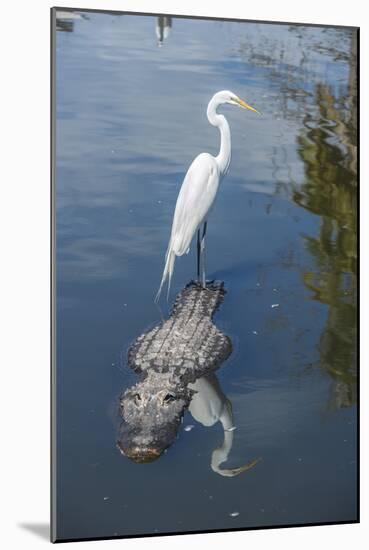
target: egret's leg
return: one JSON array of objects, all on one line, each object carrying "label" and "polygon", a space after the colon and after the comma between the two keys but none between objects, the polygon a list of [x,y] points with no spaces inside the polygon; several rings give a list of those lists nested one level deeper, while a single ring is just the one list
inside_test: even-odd
[{"label": "egret's leg", "polygon": [[201,245],[202,273],[202,287],[206,289],[206,283],[205,262],[205,238],[207,227],[207,222],[205,221],[204,223],[203,230],[202,234]]},{"label": "egret's leg", "polygon": [[200,229],[198,229],[197,236],[197,280],[200,284],[200,258],[201,252],[200,233]]}]

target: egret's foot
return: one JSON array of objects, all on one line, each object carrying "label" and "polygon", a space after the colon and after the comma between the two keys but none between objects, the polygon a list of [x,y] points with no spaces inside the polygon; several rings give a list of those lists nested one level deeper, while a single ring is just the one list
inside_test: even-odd
[{"label": "egret's foot", "polygon": [[201,281],[201,285],[203,289],[206,289],[208,285],[211,282],[207,280],[206,281],[205,275],[204,273]]}]

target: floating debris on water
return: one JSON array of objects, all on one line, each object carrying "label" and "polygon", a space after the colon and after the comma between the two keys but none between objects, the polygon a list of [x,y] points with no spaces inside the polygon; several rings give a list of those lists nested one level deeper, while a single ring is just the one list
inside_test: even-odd
[{"label": "floating debris on water", "polygon": [[233,512],[229,514],[231,517],[235,517],[239,516],[239,512],[235,512],[237,511]]},{"label": "floating debris on water", "polygon": [[274,308],[279,307],[279,304],[273,304],[272,303],[271,308]]},{"label": "floating debris on water", "polygon": [[194,425],[188,425],[186,426],[185,426],[184,430],[187,432],[191,431],[194,427]]},{"label": "floating debris on water", "polygon": [[233,427],[224,430],[224,431],[231,432],[235,430],[236,430],[237,427],[235,426],[231,426]]}]

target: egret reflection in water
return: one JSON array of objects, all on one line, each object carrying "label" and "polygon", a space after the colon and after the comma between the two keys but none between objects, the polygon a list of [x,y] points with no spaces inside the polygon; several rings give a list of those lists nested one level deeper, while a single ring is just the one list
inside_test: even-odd
[{"label": "egret reflection in water", "polygon": [[73,32],[74,28],[75,20],[88,19],[88,17],[86,14],[82,14],[76,13],[72,11],[68,11],[56,10],[56,30],[63,32]]},{"label": "egret reflection in water", "polygon": [[158,40],[157,44],[160,48],[163,44],[165,39],[166,40],[169,36],[171,31],[172,25],[172,17],[170,16],[164,16],[162,15],[156,18],[156,35]]},{"label": "egret reflection in water", "polygon": [[216,473],[222,476],[229,477],[233,477],[252,468],[259,462],[260,458],[254,459],[240,467],[226,468],[221,468],[221,464],[224,464],[228,459],[231,452],[234,438],[234,433],[237,427],[233,423],[232,405],[230,400],[226,397],[222,390],[217,377],[214,373],[212,373],[199,379],[189,386],[195,391],[189,406],[189,411],[194,419],[205,427],[211,427],[220,422],[223,429],[223,441],[222,445],[213,450],[211,457],[211,469]]}]

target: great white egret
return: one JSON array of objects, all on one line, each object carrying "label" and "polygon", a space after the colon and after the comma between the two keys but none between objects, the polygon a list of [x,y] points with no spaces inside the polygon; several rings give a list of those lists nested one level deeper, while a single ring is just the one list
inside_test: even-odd
[{"label": "great white egret", "polygon": [[[168,278],[168,296],[176,256],[181,256],[189,251],[190,244],[195,233],[197,230],[197,276],[200,283],[200,262],[202,269],[201,283],[204,289],[206,285],[205,268],[205,238],[207,226],[207,217],[214,203],[220,181],[227,172],[231,158],[231,137],[229,124],[224,116],[217,113],[217,108],[224,103],[235,105],[258,113],[259,112],[230,91],[224,90],[216,93],[209,102],[207,109],[207,116],[210,123],[219,129],[221,141],[219,154],[215,157],[208,153],[201,153],[194,160],[188,170],[183,182],[177,200],[173,220],[170,238],[165,259],[165,265],[159,289],[154,301],[158,301],[164,283]],[[203,223],[202,234],[200,230]]]}]

